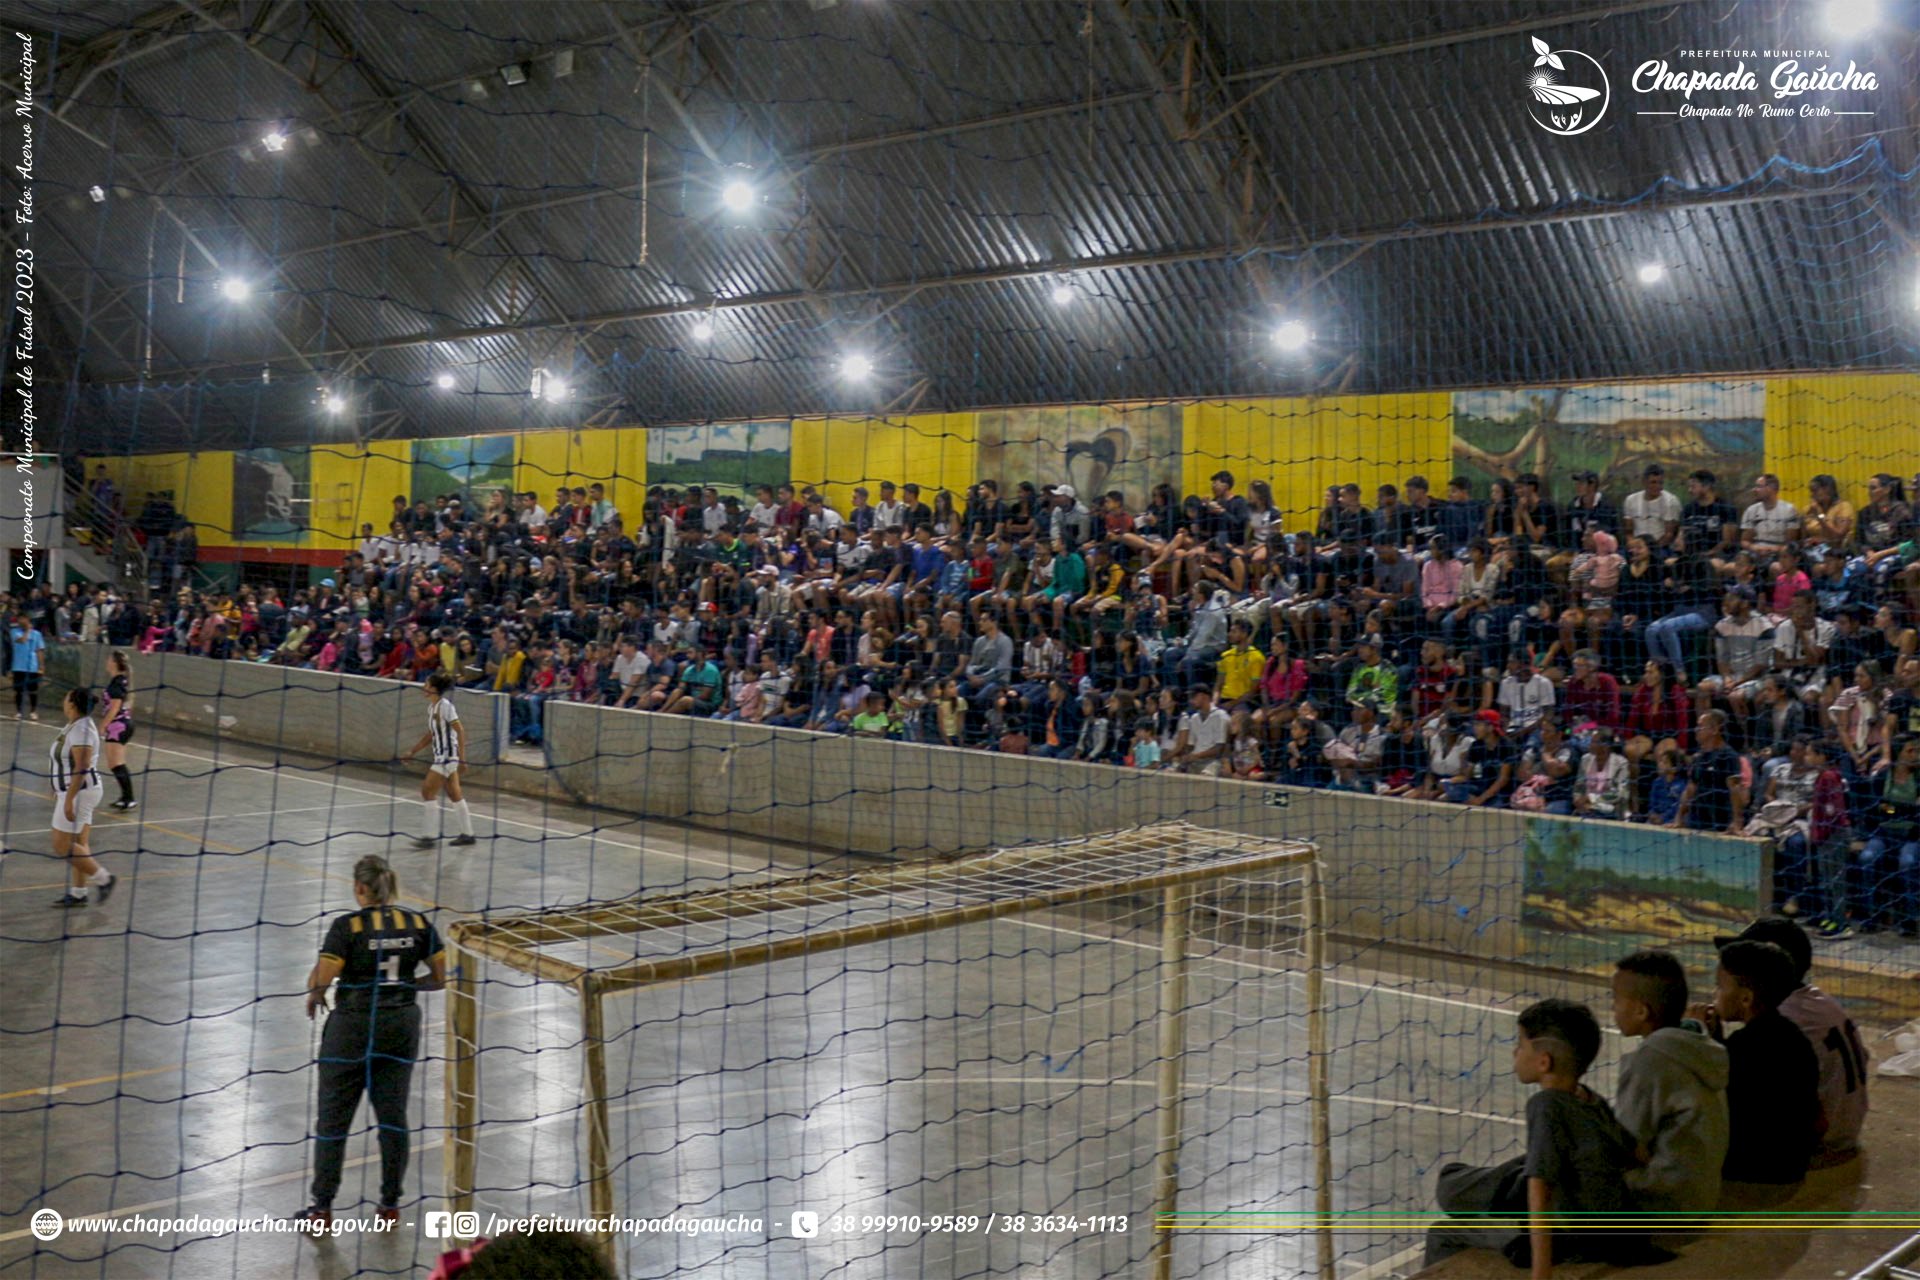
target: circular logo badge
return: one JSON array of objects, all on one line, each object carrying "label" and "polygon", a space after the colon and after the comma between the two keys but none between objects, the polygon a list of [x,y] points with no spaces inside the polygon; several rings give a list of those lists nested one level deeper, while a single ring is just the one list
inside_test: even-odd
[{"label": "circular logo badge", "polygon": [[50,1242],[56,1239],[62,1234],[64,1227],[64,1219],[58,1211],[50,1208],[41,1208],[34,1213],[30,1221],[31,1234],[40,1242]]},{"label": "circular logo badge", "polygon": [[1526,78],[1529,93],[1528,112],[1536,124],[1550,133],[1569,137],[1584,133],[1600,121],[1610,103],[1610,83],[1599,62],[1584,53],[1568,49],[1552,49],[1539,37],[1531,37],[1534,60]]}]

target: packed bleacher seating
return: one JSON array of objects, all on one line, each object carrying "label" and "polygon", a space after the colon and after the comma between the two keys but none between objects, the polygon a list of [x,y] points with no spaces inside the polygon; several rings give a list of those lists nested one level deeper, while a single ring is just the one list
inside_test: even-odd
[{"label": "packed bleacher seating", "polygon": [[[285,597],[272,586],[197,592],[177,556],[155,561],[167,589],[151,607],[79,590],[28,606],[50,637],[415,680],[444,668],[462,685],[512,695],[516,736],[538,742],[546,700],[564,699],[802,729],[1771,838],[1779,843],[1776,901],[1829,938],[1872,929],[1915,935],[1920,913],[1920,533],[1902,478],[1878,474],[1859,495],[1820,475],[1796,504],[1773,477],[1678,476],[1686,501],[1650,465],[1634,493],[1609,496],[1591,471],[1569,476],[1576,496],[1561,506],[1530,473],[1480,495],[1454,477],[1441,497],[1421,475],[1367,497],[1356,483],[1333,487],[1311,528],[1287,529],[1266,484],[1218,472],[1205,496],[1080,494],[1068,485],[978,483],[961,498],[890,481],[856,489],[843,512],[812,487],[763,489],[745,498],[655,488],[631,520],[594,487],[394,502],[387,529],[370,527],[331,578]],[[180,545],[180,522],[150,539]]]}]

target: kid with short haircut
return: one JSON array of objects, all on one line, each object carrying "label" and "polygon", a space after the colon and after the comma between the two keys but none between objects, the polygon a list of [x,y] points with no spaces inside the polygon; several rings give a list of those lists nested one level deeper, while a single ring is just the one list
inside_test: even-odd
[{"label": "kid with short haircut", "polygon": [[1729,1180],[1776,1184],[1802,1181],[1822,1130],[1818,1062],[1805,1035],[1779,1012],[1779,1005],[1799,984],[1789,953],[1774,943],[1740,940],[1722,947],[1713,1006],[1696,1006],[1696,1012],[1715,1039],[1721,1039],[1723,1023],[1740,1022],[1742,1029],[1725,1038],[1729,1061],[1728,1097],[1730,1138],[1723,1176]]},{"label": "kid with short haircut", "polygon": [[1727,1051],[1709,1037],[1683,1027],[1688,991],[1684,968],[1669,952],[1647,950],[1620,959],[1612,979],[1614,1024],[1624,1036],[1644,1038],[1641,1047],[1622,1062],[1615,1111],[1622,1125],[1648,1156],[1644,1167],[1627,1171],[1625,1180],[1639,1207],[1648,1211],[1703,1212],[1716,1207],[1729,1140]]},{"label": "kid with short haircut", "polygon": [[[1556,1259],[1646,1260],[1646,1239],[1614,1230],[1585,1230],[1555,1224],[1555,1214],[1617,1215],[1630,1207],[1624,1174],[1637,1165],[1635,1145],[1603,1098],[1579,1082],[1602,1045],[1599,1025],[1586,1005],[1548,998],[1521,1012],[1513,1062],[1516,1078],[1540,1087],[1527,1104],[1527,1152],[1502,1164],[1486,1168],[1450,1163],[1441,1170],[1436,1199],[1443,1213],[1469,1216],[1429,1229],[1425,1259],[1428,1266],[1468,1247],[1495,1248],[1517,1265],[1530,1265],[1533,1280],[1546,1280]],[[1490,1214],[1513,1215],[1473,1225],[1473,1218]]]}]

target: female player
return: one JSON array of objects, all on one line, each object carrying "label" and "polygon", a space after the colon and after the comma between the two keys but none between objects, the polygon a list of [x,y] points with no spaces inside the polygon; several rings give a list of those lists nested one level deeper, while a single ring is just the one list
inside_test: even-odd
[{"label": "female player", "polygon": [[103,732],[105,761],[121,790],[121,798],[111,804],[111,808],[125,812],[137,807],[130,772],[126,765],[127,746],[133,734],[133,724],[131,719],[130,662],[125,651],[116,649],[109,654],[108,665],[110,676],[105,695],[106,703]]},{"label": "female player", "polygon": [[460,778],[466,767],[466,730],[449,695],[454,683],[452,675],[441,669],[430,674],[423,685],[428,704],[428,730],[403,759],[410,760],[431,743],[433,760],[421,787],[424,827],[414,846],[429,849],[438,843],[441,833],[441,813],[438,797],[443,784],[460,822],[461,834],[451,842],[458,847],[476,844],[469,807],[463,796]]},{"label": "female player", "polygon": [[51,905],[62,909],[87,906],[89,886],[97,890],[98,900],[104,902],[111,893],[117,879],[90,856],[90,830],[94,810],[103,793],[97,765],[101,747],[100,734],[92,719],[93,695],[89,689],[75,687],[62,702],[68,722],[51,747],[50,781],[55,798],[52,826],[54,855],[69,859],[71,881],[65,893]]},{"label": "female player", "polygon": [[310,1020],[325,1007],[328,987],[339,979],[337,1000],[325,1023],[320,1050],[315,1165],[311,1205],[293,1219],[319,1234],[331,1228],[333,1200],[341,1184],[347,1138],[363,1092],[369,1096],[379,1128],[382,1178],[377,1215],[383,1223],[396,1222],[409,1157],[408,1092],[423,1025],[416,994],[443,988],[446,964],[436,929],[423,915],[392,905],[398,897],[398,877],[385,860],[372,854],[359,859],[352,874],[358,911],[334,919],[307,981],[306,1012]]}]

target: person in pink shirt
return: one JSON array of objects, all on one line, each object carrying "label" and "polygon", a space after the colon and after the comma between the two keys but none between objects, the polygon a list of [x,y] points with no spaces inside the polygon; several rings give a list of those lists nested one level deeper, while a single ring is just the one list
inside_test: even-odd
[{"label": "person in pink shirt", "polygon": [[1420,582],[1420,598],[1430,626],[1437,626],[1444,615],[1458,604],[1460,585],[1465,566],[1453,556],[1444,539],[1436,537],[1430,541],[1428,558],[1421,567]]},{"label": "person in pink shirt", "polygon": [[1768,611],[1776,625],[1785,620],[1791,611],[1793,598],[1798,592],[1812,589],[1811,579],[1801,566],[1798,551],[1790,546],[1780,550],[1776,561],[1779,571],[1773,579]]}]

